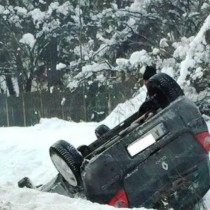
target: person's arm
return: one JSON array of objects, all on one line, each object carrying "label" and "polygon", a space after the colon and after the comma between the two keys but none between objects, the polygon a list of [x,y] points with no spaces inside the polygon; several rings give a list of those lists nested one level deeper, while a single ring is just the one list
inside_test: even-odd
[{"label": "person's arm", "polygon": [[149,112],[156,112],[160,107],[160,106],[157,100],[156,99],[155,95],[151,97],[144,102],[140,107],[138,113],[139,111],[139,116],[141,116]]}]

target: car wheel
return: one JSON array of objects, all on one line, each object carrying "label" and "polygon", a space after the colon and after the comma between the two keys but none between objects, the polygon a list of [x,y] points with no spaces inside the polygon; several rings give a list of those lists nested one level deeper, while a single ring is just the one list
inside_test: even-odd
[{"label": "car wheel", "polygon": [[161,106],[161,108],[164,108],[169,105],[172,101],[176,100],[179,96],[183,96],[184,94],[182,90],[175,80],[166,74],[164,73],[160,73],[153,76],[149,79],[147,85],[149,97],[150,96],[156,95],[158,97],[156,97],[158,101]]},{"label": "car wheel", "polygon": [[79,185],[80,185],[81,180],[80,171],[80,166],[82,165],[83,159],[82,155],[80,154],[78,150],[73,147],[72,145],[62,139],[51,146],[49,152],[50,152],[50,156],[53,163],[58,171],[69,184],[75,187]]}]

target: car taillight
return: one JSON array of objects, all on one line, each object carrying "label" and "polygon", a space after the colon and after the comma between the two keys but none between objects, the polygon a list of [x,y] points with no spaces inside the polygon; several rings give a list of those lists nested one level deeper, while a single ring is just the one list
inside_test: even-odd
[{"label": "car taillight", "polygon": [[203,132],[198,134],[197,133],[196,138],[202,146],[206,152],[207,154],[210,150],[210,136],[209,132]]},{"label": "car taillight", "polygon": [[121,190],[110,200],[109,205],[120,208],[127,208],[128,206],[128,201],[127,196],[124,190]]}]

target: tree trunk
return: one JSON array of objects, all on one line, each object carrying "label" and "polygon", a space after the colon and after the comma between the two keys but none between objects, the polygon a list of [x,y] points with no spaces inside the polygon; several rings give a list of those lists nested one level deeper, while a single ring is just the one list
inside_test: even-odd
[{"label": "tree trunk", "polygon": [[7,75],[5,76],[6,82],[6,83],[9,93],[9,95],[16,95],[16,94],[12,80],[11,75]]},{"label": "tree trunk", "polygon": [[33,77],[31,73],[30,75],[26,82],[25,91],[27,92],[31,92],[32,83]]},{"label": "tree trunk", "polygon": [[18,52],[15,54],[16,59],[17,73],[18,84],[19,88],[19,92],[20,94],[23,93],[24,89],[24,85],[23,74],[23,66],[21,58]]},{"label": "tree trunk", "polygon": [[25,101],[24,94],[23,93],[21,94],[22,104],[23,118],[23,125],[26,126],[26,114]]}]

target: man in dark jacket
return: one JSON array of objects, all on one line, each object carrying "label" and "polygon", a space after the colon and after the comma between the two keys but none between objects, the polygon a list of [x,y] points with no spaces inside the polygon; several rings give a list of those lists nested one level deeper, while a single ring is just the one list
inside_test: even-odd
[{"label": "man in dark jacket", "polygon": [[147,66],[145,71],[143,75],[143,81],[147,88],[147,97],[144,103],[140,106],[139,111],[139,116],[141,116],[145,114],[146,113],[152,113],[156,114],[157,110],[165,108],[167,106],[173,101],[180,96],[184,94],[182,90],[175,80],[168,75],[164,73],[156,73],[156,69],[154,67],[148,66]]},{"label": "man in dark jacket", "polygon": [[146,66],[145,72],[143,74],[143,79],[144,85],[147,85],[147,81],[154,75],[156,74],[156,68],[152,66]]}]

